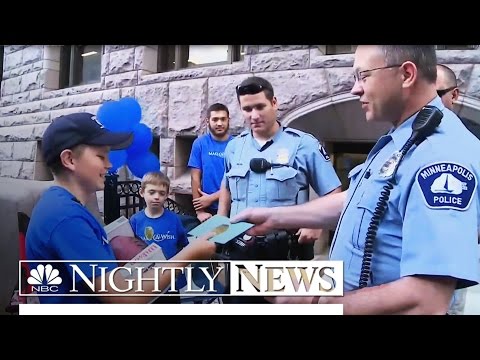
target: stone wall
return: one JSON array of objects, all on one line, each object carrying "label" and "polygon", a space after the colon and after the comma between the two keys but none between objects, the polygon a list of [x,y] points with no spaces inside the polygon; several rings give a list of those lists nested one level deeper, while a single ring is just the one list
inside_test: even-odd
[{"label": "stone wall", "polygon": [[[282,116],[308,103],[337,94],[349,92],[353,84],[352,70],[353,54],[333,55],[324,55],[325,45],[293,45],[289,46],[267,45],[247,46],[244,60],[227,65],[208,66],[156,74],[157,46],[105,45],[102,57],[101,79],[99,83],[59,89],[60,47],[47,45],[26,46],[22,45],[5,46],[3,74],[0,103],[0,176],[26,179],[47,180],[51,178],[45,167],[39,151],[43,132],[53,118],[63,114],[80,111],[96,112],[103,102],[129,96],[135,97],[142,106],[143,120],[160,139],[159,153],[162,167],[173,180],[176,191],[189,193],[189,181],[186,176],[185,152],[189,151],[188,144],[205,130],[203,121],[208,105],[214,102],[223,102],[229,107],[231,114],[231,129],[234,134],[239,133],[245,126],[235,97],[235,86],[245,78],[253,74],[266,77],[273,83],[280,104],[278,113]],[[439,62],[449,64],[457,73],[461,90],[469,97],[480,99],[480,50],[446,50],[438,51]]]}]

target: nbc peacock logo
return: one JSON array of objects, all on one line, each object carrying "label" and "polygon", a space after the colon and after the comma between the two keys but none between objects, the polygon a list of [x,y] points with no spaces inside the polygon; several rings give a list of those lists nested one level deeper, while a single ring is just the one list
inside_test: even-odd
[{"label": "nbc peacock logo", "polygon": [[44,265],[40,264],[35,268],[30,270],[30,275],[27,280],[28,284],[32,285],[32,290],[39,293],[46,292],[58,292],[58,285],[62,284],[62,280],[57,269],[54,269],[51,264]]}]

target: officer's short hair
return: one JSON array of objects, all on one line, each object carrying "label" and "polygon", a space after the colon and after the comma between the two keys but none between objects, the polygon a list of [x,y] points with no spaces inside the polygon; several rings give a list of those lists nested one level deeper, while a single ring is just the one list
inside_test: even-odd
[{"label": "officer's short hair", "polygon": [[240,96],[247,95],[253,95],[259,93],[263,91],[266,97],[269,101],[273,101],[274,93],[273,87],[269,81],[264,78],[256,76],[252,76],[242,81],[236,88],[237,100],[239,100]]},{"label": "officer's short hair", "polygon": [[379,45],[384,54],[386,61],[386,65],[399,65],[406,61],[411,61],[416,65],[420,77],[422,77],[430,83],[435,83],[437,76],[437,68],[436,70],[437,61],[435,45]]},{"label": "officer's short hair", "polygon": [[457,87],[457,80],[455,72],[450,68],[447,66],[442,64],[438,64],[438,68],[442,71],[444,72],[447,82],[447,86],[450,87]]}]

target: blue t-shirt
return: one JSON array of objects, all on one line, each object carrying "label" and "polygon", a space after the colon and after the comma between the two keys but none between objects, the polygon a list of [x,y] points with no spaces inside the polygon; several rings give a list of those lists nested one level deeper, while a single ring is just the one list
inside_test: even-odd
[{"label": "blue t-shirt", "polygon": [[[165,257],[168,260],[177,254],[181,249],[189,244],[186,234],[179,217],[174,213],[168,209],[164,209],[164,213],[159,218],[151,218],[146,215],[145,209],[133,215],[130,219],[131,226],[136,236],[144,241],[148,244],[155,242],[161,247]],[[184,287],[187,283],[184,275],[180,274],[177,278],[176,286],[178,290]]]},{"label": "blue t-shirt", "polygon": [[[209,133],[196,139],[193,144],[188,164],[189,167],[201,170],[202,176],[201,180],[202,182],[201,187],[203,192],[210,194],[219,191],[224,172],[224,152],[228,142],[234,137],[230,136],[226,141],[218,141],[214,139],[212,135]],[[210,205],[211,210],[218,210],[218,200]]]},{"label": "blue t-shirt", "polygon": [[[64,262],[48,262],[52,260],[91,260],[92,262],[75,263],[89,279],[101,275],[99,267],[107,267],[106,273],[117,267],[116,259],[112,249],[108,243],[106,234],[102,226],[86,207],[81,204],[72,194],[63,187],[53,186],[44,192],[33,210],[26,236],[26,252],[27,260],[38,260],[38,263],[28,263],[31,271],[41,273],[43,278],[41,284],[46,286],[51,285],[55,286],[55,294],[70,294],[75,280],[76,295],[83,294],[89,294],[89,296],[42,296],[43,292],[39,292],[40,303],[100,303],[99,299],[91,291],[76,272],[75,278],[73,268]],[[90,267],[92,263],[96,263],[98,267]],[[52,294],[52,291],[45,291],[45,294]],[[47,270],[49,264],[51,272]]]}]

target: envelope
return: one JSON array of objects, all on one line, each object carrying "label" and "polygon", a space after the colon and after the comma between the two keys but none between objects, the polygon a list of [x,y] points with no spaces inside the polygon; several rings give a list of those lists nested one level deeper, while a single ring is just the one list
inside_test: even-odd
[{"label": "envelope", "polygon": [[195,237],[199,237],[211,232],[218,234],[209,239],[219,244],[225,244],[231,240],[242,234],[255,225],[250,223],[245,222],[241,222],[232,224],[229,218],[224,216],[219,215],[215,215],[209,219],[188,232],[188,234]]}]

